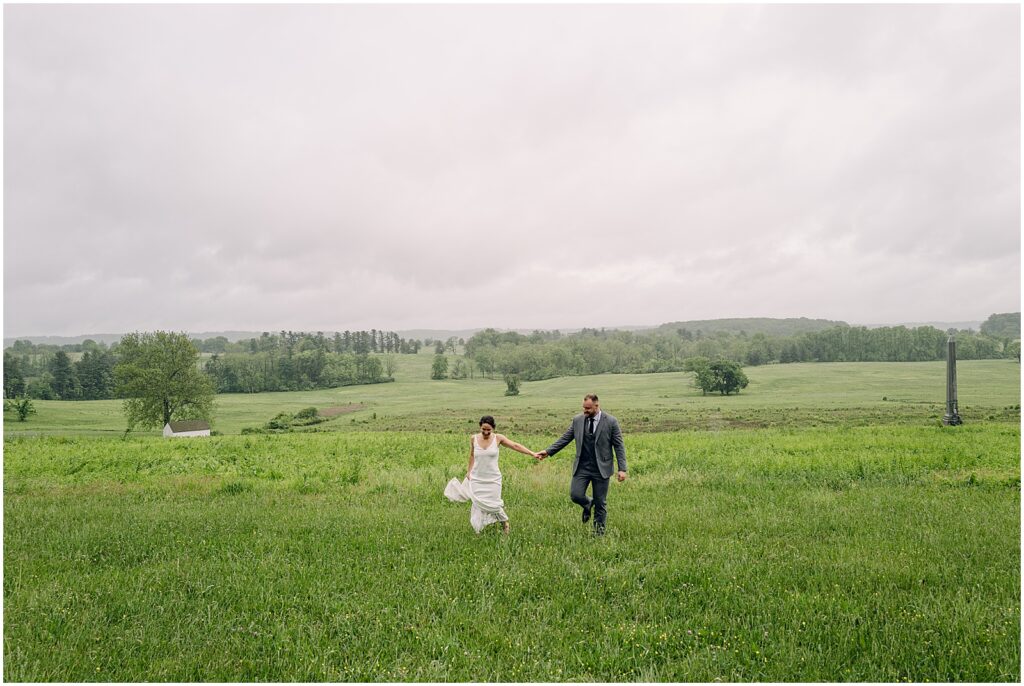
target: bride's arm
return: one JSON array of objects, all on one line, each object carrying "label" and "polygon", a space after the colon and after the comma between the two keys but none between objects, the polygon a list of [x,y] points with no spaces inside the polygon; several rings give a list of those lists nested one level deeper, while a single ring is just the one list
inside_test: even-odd
[{"label": "bride's arm", "polygon": [[537,457],[537,454],[518,443],[512,441],[503,435],[498,435],[498,443],[516,451],[533,457]]},{"label": "bride's arm", "polygon": [[471,436],[471,446],[469,456],[469,460],[467,473],[466,478],[469,479],[474,465],[475,459],[474,440]]}]

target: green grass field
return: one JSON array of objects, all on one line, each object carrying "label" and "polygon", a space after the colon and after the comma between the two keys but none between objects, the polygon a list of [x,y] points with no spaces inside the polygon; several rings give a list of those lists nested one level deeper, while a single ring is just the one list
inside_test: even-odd
[{"label": "green grass field", "polygon": [[[585,393],[594,392],[602,398],[602,406],[629,424],[632,432],[698,429],[867,424],[900,422],[917,423],[942,418],[945,400],[945,364],[941,362],[788,364],[745,368],[751,385],[737,396],[703,395],[691,385],[689,373],[582,376],[523,383],[519,397],[504,397],[505,385],[500,379],[430,381],[431,355],[399,356],[395,383],[291,393],[219,394],[213,428],[225,434],[239,434],[243,428],[260,426],[278,413],[313,406],[322,409],[361,403],[363,409],[318,426],[323,431],[423,430],[461,433],[474,426],[483,413],[497,417],[502,429],[543,432],[563,431]],[[972,421],[1007,421],[1020,414],[1020,364],[1007,360],[961,361],[958,365],[960,412]],[[121,435],[126,425],[119,400],[74,402],[34,401],[38,412],[26,422],[17,422],[13,413],[5,413],[4,433]],[[159,436],[159,429],[140,433]]]},{"label": "green grass field", "polygon": [[[15,681],[493,681],[1020,681],[1020,366],[1003,360],[959,363],[962,427],[942,427],[944,366],[930,363],[783,365],[747,369],[752,385],[737,397],[702,397],[681,374],[570,378],[523,384],[522,396],[506,399],[500,380],[430,382],[428,356],[404,359],[396,383],[307,393],[222,397],[213,438],[166,440],[151,434],[119,438],[124,425],[116,402],[39,403],[39,413],[24,424],[4,419],[4,679]],[[503,450],[504,496],[513,529],[507,538],[493,528],[476,537],[468,523],[468,505],[448,503],[441,494],[445,481],[465,473],[469,434],[480,414],[495,414],[501,431],[538,450],[563,431],[584,393],[594,391],[624,425],[631,479],[610,488],[608,535],[595,540],[568,499],[570,452],[540,462]],[[283,411],[363,403],[364,409],[318,426],[326,431],[280,435],[234,435]]]}]

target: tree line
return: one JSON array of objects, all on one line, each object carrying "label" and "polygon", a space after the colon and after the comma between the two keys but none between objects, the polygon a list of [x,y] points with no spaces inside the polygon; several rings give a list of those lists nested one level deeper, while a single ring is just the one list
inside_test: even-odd
[{"label": "tree line", "polygon": [[318,349],[325,352],[365,354],[376,353],[417,354],[423,345],[420,340],[403,338],[394,332],[372,329],[368,331],[350,331],[336,332],[330,337],[321,332],[309,333],[283,330],[276,334],[264,331],[259,337],[231,342],[224,335],[201,340],[192,339],[199,352],[220,354],[231,353],[258,353]]},{"label": "tree line", "polygon": [[[720,359],[751,366],[775,363],[876,361],[932,361],[945,359],[948,334],[931,326],[909,328],[902,326],[877,328],[837,326],[788,336],[773,336],[760,333],[717,331],[707,334],[700,330],[638,332],[586,329],[574,334],[536,331],[529,335],[485,329],[466,341],[464,354],[471,364],[470,368],[486,376],[518,375],[522,380],[531,381],[570,375],[585,375],[607,373],[646,373],[690,370],[687,361],[693,358]],[[957,359],[1020,359],[1020,342],[968,330],[956,332]],[[432,369],[432,378],[445,378],[448,364],[438,359]]]},{"label": "tree line", "polygon": [[[210,379],[217,392],[249,392],[302,390],[392,381],[396,354],[417,354],[424,343],[402,338],[393,332],[373,329],[369,331],[344,331],[328,337],[321,333],[282,331],[278,334],[265,332],[259,337],[230,343],[222,336],[202,340],[180,335],[197,352],[213,353],[211,358],[196,364]],[[15,341],[4,353],[4,398],[24,397],[48,400],[93,400],[125,397],[117,388],[115,371],[123,359],[129,335],[110,346],[91,340],[65,345],[34,344],[26,340]]]},{"label": "tree line", "polygon": [[294,391],[393,381],[394,362],[392,353],[386,353],[386,360],[364,353],[333,353],[318,348],[288,353],[284,351],[270,351],[247,354],[214,355],[204,364],[204,371],[213,379],[217,393],[254,393],[270,391]]},{"label": "tree line", "polygon": [[25,397],[48,400],[58,399],[79,400],[108,399],[114,397],[114,371],[118,358],[110,349],[95,349],[84,352],[79,360],[72,362],[68,352],[59,349],[51,354],[37,353],[17,355],[8,350],[4,352],[3,373],[4,398]]},{"label": "tree line", "polygon": [[993,313],[980,327],[981,333],[985,334],[991,337],[1001,339],[1007,339],[1011,341],[1020,339],[1021,327],[1021,312],[1015,312],[1013,313]]}]

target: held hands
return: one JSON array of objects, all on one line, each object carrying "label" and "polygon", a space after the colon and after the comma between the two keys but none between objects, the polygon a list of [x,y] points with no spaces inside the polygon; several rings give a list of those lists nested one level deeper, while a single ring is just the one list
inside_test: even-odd
[{"label": "held hands", "polygon": [[537,459],[543,461],[548,455],[547,451],[545,450],[546,451],[541,451],[536,453],[535,452],[533,456]]}]

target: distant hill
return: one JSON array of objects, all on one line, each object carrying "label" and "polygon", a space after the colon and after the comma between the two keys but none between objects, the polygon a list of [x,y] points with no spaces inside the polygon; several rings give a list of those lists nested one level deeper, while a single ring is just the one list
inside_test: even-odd
[{"label": "distant hill", "polygon": [[902,326],[909,329],[923,327],[932,327],[944,331],[951,329],[955,329],[961,331],[965,331],[969,330],[978,331],[981,322],[976,320],[974,321],[961,321],[957,322],[939,321],[907,322],[902,322],[894,324],[858,324],[855,326],[865,326],[866,328],[873,329],[885,327],[897,327]]},{"label": "distant hill", "polygon": [[1020,339],[1021,329],[1021,312],[1012,313],[992,314],[985,322],[980,325],[980,329],[982,333],[998,338]]},{"label": "distant hill", "polygon": [[[700,329],[704,334],[722,331],[733,333],[745,332],[750,335],[757,333],[775,336],[789,336],[801,333],[818,331],[838,326],[849,326],[847,321],[801,318],[736,318],[680,321],[665,323],[658,326],[641,326],[637,325],[594,327],[610,330],[649,331],[673,333],[682,328],[695,332]],[[980,331],[1001,338],[1020,338],[1020,313],[992,314],[986,321],[948,322],[922,322],[897,324],[908,327],[932,326],[943,331],[951,329]],[[119,342],[123,335],[107,333],[72,336],[21,336],[3,338],[4,348],[10,347],[17,340],[27,340],[33,343],[59,346],[77,344],[89,339],[108,344]],[[426,339],[445,340],[451,337],[467,339],[486,327],[468,329],[418,329],[396,331],[401,338],[422,340]],[[212,332],[188,332],[189,337],[203,340],[222,336],[233,342],[261,337],[263,331],[216,331]],[[513,331],[529,335],[534,329],[519,328],[513,329],[499,328],[498,331]],[[558,328],[564,334],[571,334],[581,330],[577,328]],[[893,324],[857,324],[872,329]],[[326,336],[333,337],[334,331],[323,331]]]},{"label": "distant hill", "polygon": [[801,318],[744,318],[682,321],[663,324],[656,328],[660,332],[674,332],[684,328],[691,332],[699,330],[706,334],[724,331],[732,333],[744,332],[748,334],[761,333],[774,336],[786,336],[822,330],[838,326],[849,326],[845,321]]},{"label": "distant hill", "polygon": [[[467,339],[489,327],[481,327],[476,329],[453,330],[422,329],[397,331],[402,338],[422,340],[426,339],[439,340],[446,340],[451,337]],[[527,336],[537,330],[547,331],[556,330],[565,335],[573,334],[582,330],[578,328],[553,327],[555,329],[527,328],[490,327],[500,332],[513,331]],[[608,326],[588,327],[599,329],[627,331],[641,331],[656,328],[653,326],[624,325],[626,326]]]}]

